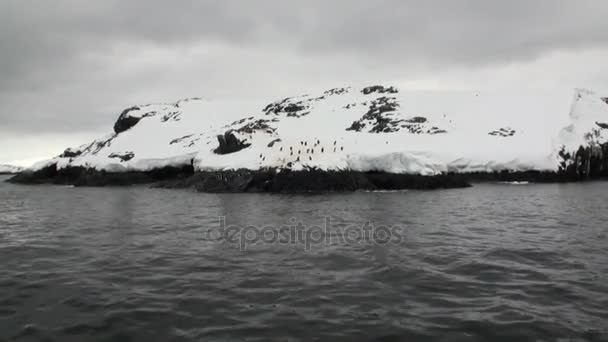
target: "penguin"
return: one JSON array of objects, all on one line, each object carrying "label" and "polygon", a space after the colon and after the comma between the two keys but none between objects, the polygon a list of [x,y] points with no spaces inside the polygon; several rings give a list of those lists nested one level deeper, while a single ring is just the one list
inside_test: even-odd
[{"label": "penguin", "polygon": [[333,152],[336,152],[336,148],[334,146]]},{"label": "penguin", "polygon": [[261,157],[264,155],[260,154],[259,158],[263,158]]},{"label": "penguin", "polygon": [[312,161],[312,157],[310,156],[309,155],[309,160]]},{"label": "penguin", "polygon": [[312,148],[311,153],[314,154],[314,149],[313,150]]},{"label": "penguin", "polygon": [[341,151],[345,150],[344,149],[343,145],[341,148]]},{"label": "penguin", "polygon": [[290,156],[293,156],[293,152],[290,152]]},{"label": "penguin", "polygon": [[283,147],[281,147],[280,149],[281,153],[283,151]]},{"label": "penguin", "polygon": [[301,154],[301,150],[298,150],[298,155]]},{"label": "penguin", "polygon": [[308,154],[310,150],[308,148],[306,151],[307,155]]},{"label": "penguin", "polygon": [[299,162],[300,162],[300,157],[298,156],[296,161]]},{"label": "penguin", "polygon": [[305,146],[307,146],[307,142],[305,140],[304,145]]},{"label": "penguin", "polygon": [[324,148],[321,148],[321,153],[324,153]]},{"label": "penguin", "polygon": [[337,143],[337,141],[334,141],[334,147]]}]

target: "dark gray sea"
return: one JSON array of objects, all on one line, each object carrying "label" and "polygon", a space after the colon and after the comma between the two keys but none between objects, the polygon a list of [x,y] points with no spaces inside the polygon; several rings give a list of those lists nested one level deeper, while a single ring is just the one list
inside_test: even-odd
[{"label": "dark gray sea", "polygon": [[532,341],[608,341],[608,183],[528,185],[482,184],[466,189],[432,191],[364,192],[318,195],[210,194],[142,187],[88,188],[13,185],[1,182],[0,187],[0,341]]}]

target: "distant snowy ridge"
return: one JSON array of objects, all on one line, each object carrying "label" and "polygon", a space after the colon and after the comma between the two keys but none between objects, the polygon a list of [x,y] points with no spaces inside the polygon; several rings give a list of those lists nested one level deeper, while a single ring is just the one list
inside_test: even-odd
[{"label": "distant snowy ridge", "polygon": [[531,170],[556,172],[570,168],[594,168],[577,157],[580,147],[589,148],[589,156],[601,153],[608,156],[608,149],[602,150],[608,140],[608,100],[588,90],[577,90],[572,94],[429,92],[399,91],[396,87],[372,86],[360,89],[336,88],[318,94],[297,96],[268,103],[243,103],[233,100],[218,101],[194,98],[167,104],[154,104],[130,107],[120,114],[111,134],[79,147],[66,149],[60,156],[34,165],[30,170],[39,170],[54,163],[59,168],[80,166],[109,172],[146,171],[171,166],[193,165],[195,170],[214,171],[243,169],[256,170],[264,169],[377,171],[425,175],[436,175],[451,172],[458,173]]},{"label": "distant snowy ridge", "polygon": [[17,166],[2,164],[0,164],[0,174],[12,174],[21,172],[24,169],[22,168]]}]

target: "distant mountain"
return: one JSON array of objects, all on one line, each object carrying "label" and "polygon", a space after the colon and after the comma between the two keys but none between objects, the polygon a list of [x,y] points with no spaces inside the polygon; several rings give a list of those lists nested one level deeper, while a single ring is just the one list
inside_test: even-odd
[{"label": "distant mountain", "polygon": [[608,100],[588,90],[577,90],[572,94],[437,92],[399,91],[396,87],[378,85],[362,88],[335,88],[318,94],[296,96],[269,103],[253,104],[230,99],[220,101],[192,98],[172,103],[133,106],[123,111],[115,123],[111,134],[76,148],[68,148],[58,157],[36,164],[30,171],[40,170],[53,165],[59,170],[74,167],[113,173],[130,172],[146,172],[167,167],[193,167],[194,171],[220,172],[231,170],[352,171],[433,176],[434,175],[532,171],[569,174],[573,177],[599,176],[608,174]]},{"label": "distant mountain", "polygon": [[11,165],[1,164],[0,165],[0,174],[13,174],[21,172],[23,169],[23,168]]}]

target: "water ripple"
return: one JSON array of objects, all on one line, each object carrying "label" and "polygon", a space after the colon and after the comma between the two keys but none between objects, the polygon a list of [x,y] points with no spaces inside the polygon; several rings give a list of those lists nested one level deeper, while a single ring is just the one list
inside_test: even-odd
[{"label": "water ripple", "polygon": [[[608,239],[608,183],[566,185],[479,185],[469,189],[426,192],[355,193],[314,196],[242,195],[211,195],[143,188],[73,188],[46,186],[34,187],[0,184],[0,340],[95,341],[197,341],[201,340],[294,341],[404,341],[417,340],[450,341],[608,341],[608,255],[605,250]],[[320,226],[330,217],[330,243],[313,245],[268,243],[251,245],[245,250],[215,241],[209,234],[216,232],[222,215],[228,224],[242,227],[249,225],[279,227],[294,221]],[[366,224],[402,227],[402,241],[385,245],[368,244],[361,238],[348,242],[337,240],[344,228]]]}]

